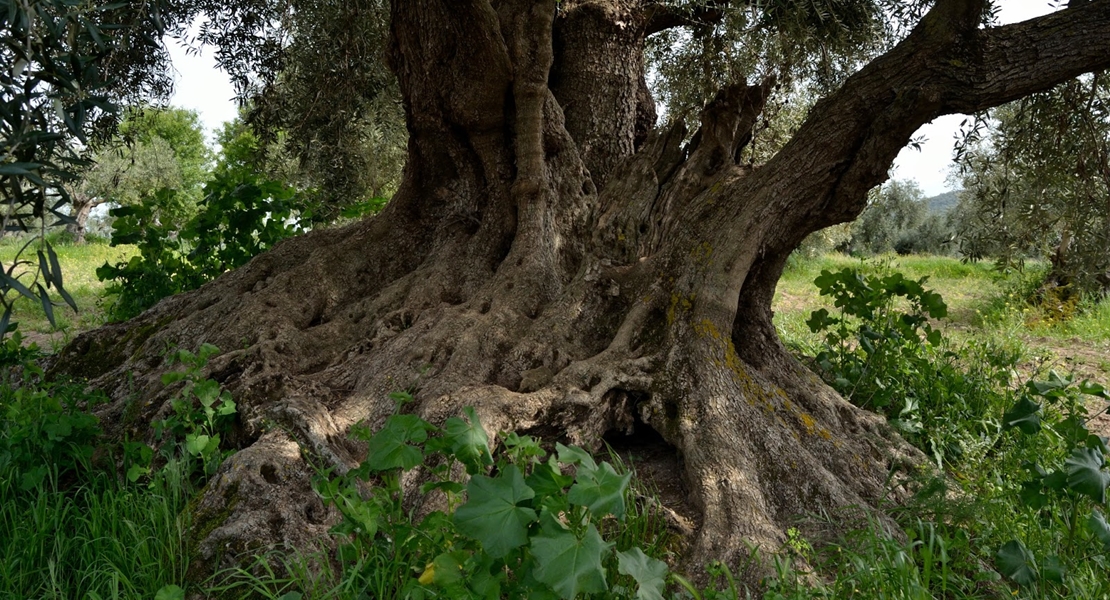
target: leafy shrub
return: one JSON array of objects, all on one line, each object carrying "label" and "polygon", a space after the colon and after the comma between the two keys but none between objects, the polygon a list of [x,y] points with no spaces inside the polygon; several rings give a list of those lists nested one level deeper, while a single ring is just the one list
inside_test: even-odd
[{"label": "leafy shrub", "polygon": [[292,220],[296,206],[294,189],[283,183],[267,179],[247,169],[219,169],[205,187],[206,195],[199,212],[179,231],[157,219],[157,207],[166,203],[160,196],[177,193],[163,189],[139,204],[112,209],[111,214],[116,217],[111,245],[136,244],[140,253],[125,263],[106,264],[96,270],[100,281],[112,281],[106,290],[117,297],[109,313],[113,319],[122,320],[135,316],[165,297],[193,289],[229,270],[236,268],[283,239],[301,232],[300,227]]},{"label": "leafy shrub", "polygon": [[[619,473],[608,463],[596,461],[580,448],[557,445],[557,454],[549,456],[533,438],[512,433],[502,437],[503,450],[495,458],[476,414],[468,407],[463,418],[450,418],[441,429],[413,415],[393,414],[376,434],[363,427],[354,429],[353,436],[368,443],[368,459],[345,476],[320,481],[317,492],[340,509],[345,520],[332,531],[343,538],[339,556],[348,563],[366,597],[422,598],[443,595],[453,598],[527,597],[531,598],[626,597],[634,592],[641,598],[660,598],[669,569],[663,562],[645,555],[639,548],[616,547],[602,535],[628,518],[630,473]],[[440,495],[444,507],[416,522],[406,508],[402,473],[420,468],[431,476],[419,493]],[[379,483],[368,497],[361,492],[358,480],[372,479]],[[464,469],[470,478],[465,486],[451,477]],[[405,565],[425,565],[411,573]]]},{"label": "leafy shrub", "polygon": [[21,360],[17,381],[9,367],[5,370],[0,389],[0,476],[18,479],[20,490],[27,491],[40,485],[49,475],[63,476],[88,470],[100,429],[98,419],[87,412],[88,408],[106,400],[102,394],[87,393],[82,385],[45,382],[43,370],[31,361],[35,354],[33,350],[14,351],[20,340],[18,334],[2,342],[7,360]]}]

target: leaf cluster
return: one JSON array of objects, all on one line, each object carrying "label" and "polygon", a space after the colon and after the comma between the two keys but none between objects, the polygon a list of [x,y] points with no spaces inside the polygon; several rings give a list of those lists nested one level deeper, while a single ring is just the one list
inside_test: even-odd
[{"label": "leaf cluster", "polygon": [[[628,518],[630,473],[620,473],[607,462],[598,463],[584,450],[559,444],[551,455],[534,438],[511,433],[501,437],[502,452],[492,454],[487,436],[473,408],[465,408],[463,417],[452,417],[439,428],[412,414],[393,414],[376,433],[359,426],[352,435],[368,444],[368,458],[349,474],[320,481],[317,488],[323,499],[338,506],[345,520],[332,531],[344,540],[339,553],[356,569],[365,569],[361,597],[542,598],[616,597],[661,598],[668,573],[667,565],[635,548],[616,548],[603,534]],[[418,521],[408,510],[401,475],[416,470],[428,476],[419,494],[438,494],[447,509],[430,513]],[[387,556],[415,567],[390,581],[376,581],[373,556]],[[376,483],[369,496],[359,491],[358,480],[371,480]],[[465,484],[458,480],[462,470],[469,476]]]}]

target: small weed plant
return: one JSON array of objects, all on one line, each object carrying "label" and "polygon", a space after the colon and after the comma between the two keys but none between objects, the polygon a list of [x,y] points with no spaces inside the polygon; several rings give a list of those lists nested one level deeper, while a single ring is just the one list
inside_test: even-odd
[{"label": "small weed plant", "polygon": [[[368,443],[367,460],[345,476],[322,480],[317,488],[322,497],[339,508],[345,520],[333,530],[344,540],[339,553],[356,575],[362,598],[498,598],[505,597],[556,598],[660,597],[669,574],[666,564],[635,547],[618,547],[604,535],[619,529],[629,516],[629,473],[619,473],[607,462],[598,463],[583,449],[557,444],[555,454],[548,454],[534,438],[513,433],[501,437],[503,450],[495,457],[475,412],[468,408],[462,417],[448,419],[441,429],[414,415],[393,414],[376,434],[363,427],[354,430],[354,437]],[[428,500],[437,500],[441,508],[416,521],[407,508],[404,473],[422,469],[429,478],[418,490]],[[377,482],[368,497],[360,491],[368,479]],[[462,470],[470,477],[465,485],[456,481]],[[410,397],[398,394],[399,404]]]}]

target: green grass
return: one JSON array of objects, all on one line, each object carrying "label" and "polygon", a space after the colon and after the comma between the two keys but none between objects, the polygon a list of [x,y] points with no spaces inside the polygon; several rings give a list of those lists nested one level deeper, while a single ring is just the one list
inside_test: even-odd
[{"label": "green grass", "polygon": [[122,483],[114,477],[100,473],[73,487],[62,487],[55,476],[29,491],[22,491],[10,473],[0,475],[0,547],[0,599],[36,599],[63,600],[81,598],[113,599],[150,598],[164,585],[183,582],[186,568],[183,535],[186,524],[181,518],[188,497],[181,483],[172,479],[153,487]]},{"label": "green grass", "polygon": [[[79,312],[74,313],[55,292],[50,293],[56,304],[54,311],[58,329],[54,329],[47,319],[40,303],[21,296],[16,299],[14,291],[10,297],[14,299],[12,321],[19,323],[19,329],[29,341],[34,341],[48,351],[79,333],[105,323],[103,293],[105,285],[96,278],[96,268],[107,262],[125,261],[136,254],[134,246],[111,247],[103,241],[92,241],[83,245],[76,245],[52,235],[50,240],[57,254],[63,273],[64,286],[76,302]],[[28,238],[18,236],[10,236],[0,240],[0,262],[6,270],[11,265]],[[32,267],[37,268],[38,242],[34,242],[22,253],[21,260],[32,260]],[[25,265],[16,269],[15,273],[22,273],[20,280],[26,284],[33,281],[33,274]]]}]

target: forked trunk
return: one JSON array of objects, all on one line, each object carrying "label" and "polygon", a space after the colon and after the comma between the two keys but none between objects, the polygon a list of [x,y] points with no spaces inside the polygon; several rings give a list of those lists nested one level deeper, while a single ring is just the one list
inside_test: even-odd
[{"label": "forked trunk", "polygon": [[394,407],[389,391],[413,390],[416,411],[434,423],[474,405],[490,432],[515,430],[596,448],[607,431],[649,427],[659,432],[677,455],[698,531],[685,558],[691,565],[746,556],[750,544],[774,551],[801,513],[876,509],[894,468],[918,458],[878,417],[848,404],[788,355],[772,327],[771,297],[788,255],[809,232],[854,218],[916,127],[940,114],[998,104],[1110,62],[1110,2],[1093,2],[1021,27],[977,29],[982,3],[941,0],[912,35],[816,106],[794,140],[765,167],[737,165],[772,83],[729,85],[706,108],[689,143],[683,126],[645,134],[655,112],[643,95],[642,44],[660,16],[638,0],[394,1],[390,59],[401,84],[411,137],[403,184],[382,215],[342,229],[322,230],[287,242],[197,291],[167,300],[137,319],[82,335],[60,357],[55,368],[96,378],[117,399],[102,414],[118,431],[149,436],[147,425],[170,410],[159,382],[164,349],[213,343],[225,351],[209,365],[211,375],[229,387],[240,405],[239,451],[224,465],[195,510],[198,564],[210,570],[216,558],[278,544],[304,548],[325,539],[330,516],[307,485],[312,473],[302,451],[342,472],[358,463],[360,449],[345,440],[348,429],[360,420],[379,425]]}]

